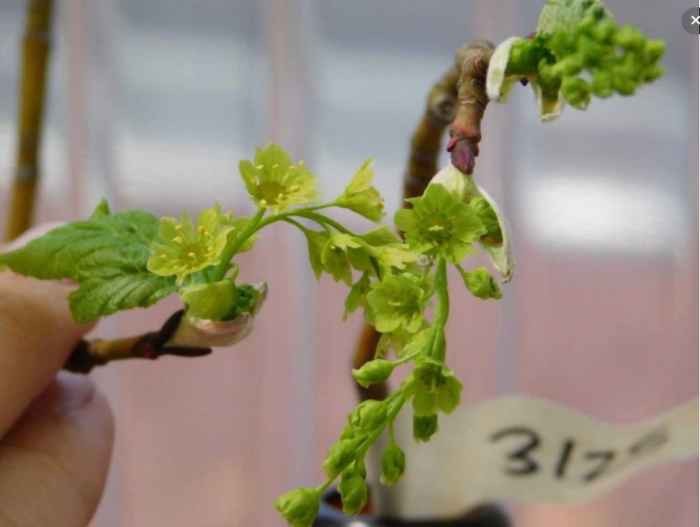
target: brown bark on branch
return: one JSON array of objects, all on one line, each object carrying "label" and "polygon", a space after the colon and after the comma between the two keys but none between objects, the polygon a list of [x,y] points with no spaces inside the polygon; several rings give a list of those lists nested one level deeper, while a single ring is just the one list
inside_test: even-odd
[{"label": "brown bark on branch", "polygon": [[27,16],[22,55],[22,72],[20,92],[20,108],[18,125],[17,164],[7,234],[9,240],[16,238],[30,226],[35,203],[40,169],[39,159],[42,130],[48,61],[50,52],[50,39],[53,14],[53,0],[27,0]]},{"label": "brown bark on branch", "polygon": [[164,355],[171,355],[183,357],[196,357],[210,354],[212,350],[207,347],[184,347],[168,345],[176,333],[181,323],[184,311],[180,310],[172,315],[165,323],[160,330],[129,338],[110,340],[95,340],[91,341],[81,340],[65,364],[64,369],[74,372],[87,374],[96,366],[101,366],[113,361],[138,358],[154,360]]},{"label": "brown bark on branch", "polygon": [[481,122],[489,100],[486,91],[486,76],[490,59],[494,50],[494,45],[487,41],[477,41],[472,44],[459,49],[456,54],[457,67],[460,72],[458,84],[458,109],[457,114],[450,128],[450,140],[447,150],[451,152],[452,164],[461,171],[467,174],[472,174],[479,151],[478,143],[481,139]]}]

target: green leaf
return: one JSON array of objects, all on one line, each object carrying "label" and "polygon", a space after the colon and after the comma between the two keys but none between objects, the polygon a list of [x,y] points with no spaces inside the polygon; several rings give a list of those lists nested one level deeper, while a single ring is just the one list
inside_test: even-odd
[{"label": "green leaf", "polygon": [[168,280],[145,271],[141,272],[130,272],[126,269],[115,267],[110,270],[111,275],[105,274],[98,278],[89,278],[81,282],[80,289],[69,293],[69,305],[74,318],[78,323],[86,323],[113,313],[138,307],[146,307],[154,304],[176,290],[173,284]]},{"label": "green leaf", "polygon": [[235,309],[236,299],[236,292],[235,285],[229,280],[223,280],[218,282],[210,283],[197,284],[186,287],[182,292],[181,298],[184,304],[188,305],[188,316],[201,319],[219,321],[226,317],[231,311]]},{"label": "green leaf", "polygon": [[601,0],[548,0],[540,14],[537,29],[537,34],[549,34],[558,29],[564,29],[568,31],[573,31],[580,22],[585,18],[589,16],[598,20],[612,16]]},{"label": "green leaf", "polygon": [[0,266],[5,265],[17,273],[45,280],[68,279],[80,284],[80,288],[69,295],[71,310],[77,322],[88,322],[121,310],[150,306],[176,290],[172,279],[155,276],[146,269],[146,263],[151,253],[150,245],[157,235],[158,220],[155,216],[139,210],[132,210],[112,215],[105,215],[108,209],[101,204],[96,211],[97,215],[89,220],[72,223],[58,228],[12,252],[0,255]]}]

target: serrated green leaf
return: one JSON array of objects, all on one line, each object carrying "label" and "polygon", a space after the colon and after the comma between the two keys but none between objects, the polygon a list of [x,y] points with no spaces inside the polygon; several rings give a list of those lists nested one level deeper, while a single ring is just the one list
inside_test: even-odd
[{"label": "serrated green leaf", "polygon": [[90,278],[81,282],[80,288],[69,294],[69,305],[74,318],[79,323],[85,323],[93,321],[97,318],[137,307],[146,307],[156,303],[176,290],[171,281],[145,271],[141,272],[129,272],[123,269],[114,269],[114,276],[107,277],[103,272],[101,277]]},{"label": "serrated green leaf", "polygon": [[106,208],[100,205],[98,215],[88,220],[71,223],[56,229],[15,251],[0,255],[0,266],[5,265],[16,273],[45,280],[68,279],[80,284],[80,288],[70,295],[70,303],[74,318],[79,322],[86,322],[123,310],[151,305],[176,290],[172,279],[155,276],[146,269],[146,263],[151,253],[149,246],[157,234],[158,220],[155,216],[139,210],[132,210],[112,215],[105,215]]}]

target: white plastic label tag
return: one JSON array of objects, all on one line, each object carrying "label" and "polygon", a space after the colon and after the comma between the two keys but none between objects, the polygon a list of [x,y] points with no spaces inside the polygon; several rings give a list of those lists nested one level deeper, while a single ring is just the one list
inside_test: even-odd
[{"label": "white plastic label tag", "polygon": [[488,501],[577,502],[597,497],[637,473],[655,464],[694,457],[698,451],[698,401],[694,400],[659,416],[637,424],[622,426],[599,422],[585,415],[549,401],[527,396],[513,395],[461,407],[450,416],[440,415],[440,431],[426,444],[416,445],[412,438],[412,413],[410,407],[404,409],[396,423],[396,438],[405,438],[400,445],[407,453],[407,473],[397,486],[387,490],[379,484],[374,486],[381,509],[386,513],[399,513],[404,517],[438,516],[446,517],[464,514],[471,506]]}]

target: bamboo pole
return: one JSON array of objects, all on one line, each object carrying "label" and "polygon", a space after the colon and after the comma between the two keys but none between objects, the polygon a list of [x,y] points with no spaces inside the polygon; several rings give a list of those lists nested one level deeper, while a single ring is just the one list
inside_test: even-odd
[{"label": "bamboo pole", "polygon": [[9,240],[16,238],[31,225],[40,173],[40,152],[44,106],[47,78],[47,68],[51,46],[50,39],[53,14],[53,0],[27,0],[27,16],[22,49],[22,69],[20,91],[20,108],[18,122],[17,155],[17,163],[15,179],[13,187],[7,234]]}]

